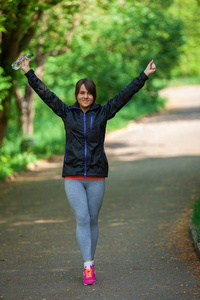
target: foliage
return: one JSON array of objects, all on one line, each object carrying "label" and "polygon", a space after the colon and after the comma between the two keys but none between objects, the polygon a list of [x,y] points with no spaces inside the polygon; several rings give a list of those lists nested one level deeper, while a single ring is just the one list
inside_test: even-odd
[{"label": "foliage", "polygon": [[[11,87],[11,77],[9,76],[5,76],[4,71],[2,67],[0,67],[0,112],[3,108],[3,106],[1,104],[3,100],[7,97],[9,92],[9,88]],[[0,17],[0,31],[1,33],[6,32],[6,30],[2,23],[5,21],[5,17],[1,16]],[[0,48],[0,52],[1,54],[1,50]]]},{"label": "foliage", "polygon": [[194,76],[200,76],[200,70],[199,66],[200,60],[200,54],[198,45],[200,44],[200,1],[194,0],[190,0],[188,4],[188,0],[174,0],[174,3],[170,10],[171,13],[174,18],[181,18],[182,22],[182,31],[184,43],[180,49],[181,53],[180,58],[180,62],[173,69],[172,76],[181,76],[185,77]]},{"label": "foliage", "polygon": [[[106,11],[100,7],[94,5],[94,1],[90,0],[88,5],[84,12],[79,25],[74,28],[71,49],[72,50],[61,57],[56,59],[49,57],[45,79],[49,87],[56,91],[62,89],[61,98],[65,99],[71,103],[75,100],[72,97],[76,81],[83,77],[91,77],[95,82],[100,92],[98,98],[98,103],[104,103],[126,85],[145,68],[147,63],[154,57],[157,66],[156,78],[163,78],[170,77],[171,70],[171,66],[177,62],[179,53],[178,48],[182,43],[180,31],[181,23],[179,20],[171,18],[167,8],[170,1],[163,3],[160,1],[146,1],[145,5],[139,1],[127,1],[121,5],[117,2],[111,3]],[[142,102],[156,101],[157,96],[156,92],[160,87],[151,79],[137,98],[142,98]]]},{"label": "foliage", "polygon": [[9,76],[4,76],[4,71],[0,66],[0,110],[4,109],[3,108],[1,104],[3,100],[7,97],[9,92],[8,92],[10,87],[11,87],[12,83],[11,85],[11,77]]},{"label": "foliage", "polygon": [[44,154],[48,156],[50,156],[55,153],[63,153],[64,151],[65,143],[64,128],[63,123],[60,118],[59,118],[54,114],[52,112],[44,103],[41,103],[41,100],[37,97],[36,101],[35,102],[35,112],[37,116],[34,121],[34,125],[35,131],[34,138],[35,144],[34,151],[38,154]]},{"label": "foliage", "polygon": [[16,130],[11,131],[8,136],[9,137],[5,137],[4,141],[3,146],[1,149],[0,156],[0,179],[3,179],[11,174],[12,174],[21,170],[26,170],[28,164],[36,160],[37,156],[31,151],[33,149],[28,149],[28,151],[26,151],[22,152],[20,146],[22,140],[22,136],[18,135],[16,135]]},{"label": "foliage", "polygon": [[200,79],[200,74],[199,76],[193,77],[175,77],[168,81],[166,81],[167,83],[167,87],[176,87],[186,85],[199,85]]},{"label": "foliage", "polygon": [[[45,51],[52,50],[51,45],[54,49],[56,45],[59,46],[58,39],[59,34],[63,33],[66,28],[63,24],[71,20],[72,16],[78,5],[78,1],[74,0],[64,0],[61,2],[58,0],[32,0],[28,1],[22,0],[11,0],[7,1],[2,1],[0,12],[0,27],[2,30],[0,34],[0,64],[3,69],[5,77],[11,76],[12,80],[12,85],[3,85],[3,101],[1,101],[0,126],[0,146],[5,135],[10,115],[11,98],[14,93],[15,86],[17,75],[16,71],[13,71],[10,65],[14,61],[21,55],[23,51],[33,52],[36,48],[40,49],[39,45],[43,46]],[[54,12],[58,11],[57,6],[59,6],[62,11],[62,24],[60,23],[56,31],[56,26],[59,22],[55,22],[55,16]],[[51,23],[54,25],[50,26],[50,22],[45,28],[46,23],[44,23],[43,15],[48,16],[52,14]],[[30,51],[30,41],[34,39],[37,31],[41,33],[41,35],[36,37],[33,51]],[[59,18],[59,13],[57,13],[57,20],[61,20]],[[49,42],[49,39],[55,40],[55,42]],[[53,32],[58,32],[57,34],[53,36]],[[58,28],[63,28],[60,32]],[[61,46],[63,46],[63,41]]]},{"label": "foliage", "polygon": [[13,157],[8,155],[4,156],[5,155],[0,155],[0,179],[3,179],[8,176],[14,173],[22,170],[26,170],[28,164],[33,162],[37,159],[35,155],[31,153],[25,152],[23,153],[18,153],[13,156]]},{"label": "foliage", "polygon": [[192,219],[193,223],[196,225],[196,229],[198,236],[198,242],[200,242],[200,197],[196,202],[194,206],[193,214]]},{"label": "foliage", "polygon": [[71,1],[65,0],[56,5],[50,9],[46,10],[44,12],[33,39],[30,42],[29,46],[32,50],[32,51],[36,53],[40,52],[40,55],[49,56],[55,56],[64,53],[69,50],[70,43],[71,39],[71,32],[73,28],[74,17],[76,12],[79,10],[79,6],[78,1],[74,0]]}]

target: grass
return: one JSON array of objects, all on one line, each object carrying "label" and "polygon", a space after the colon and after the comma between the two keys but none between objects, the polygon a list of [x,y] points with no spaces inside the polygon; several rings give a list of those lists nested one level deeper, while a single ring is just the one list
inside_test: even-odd
[{"label": "grass", "polygon": [[108,120],[107,128],[107,132],[108,132],[124,128],[127,126],[130,121],[139,119],[140,118],[147,115],[157,112],[162,109],[165,105],[165,101],[162,99],[158,99],[156,103],[147,103],[144,105],[141,104],[136,102],[131,102],[126,105],[122,110],[118,112],[114,118],[109,121]]},{"label": "grass", "polygon": [[110,132],[116,130],[121,129],[126,127],[130,121],[139,119],[140,118],[151,114],[157,112],[163,108],[166,102],[160,99],[155,103],[150,103],[143,105],[140,104],[136,102],[131,102],[126,105],[122,110],[118,112],[114,118],[108,121],[107,126],[107,132]]},{"label": "grass", "polygon": [[175,78],[167,82],[167,87],[176,87],[186,85],[199,85],[200,80],[200,76],[195,76],[197,77],[185,77]]},{"label": "grass", "polygon": [[198,242],[200,242],[200,197],[196,202],[194,206],[192,220],[196,227],[196,230],[198,238]]}]

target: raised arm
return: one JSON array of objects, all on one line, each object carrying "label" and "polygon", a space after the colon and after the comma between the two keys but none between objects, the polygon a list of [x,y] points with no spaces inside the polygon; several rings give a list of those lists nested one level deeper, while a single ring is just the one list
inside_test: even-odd
[{"label": "raised arm", "polygon": [[139,76],[137,77],[128,85],[120,92],[117,95],[110,99],[104,107],[105,114],[107,119],[109,119],[113,118],[118,111],[129,101],[130,101],[134,94],[135,94],[144,86],[145,82],[148,78],[148,76],[156,71],[156,67],[152,60],[147,66],[145,70],[141,72]]},{"label": "raised arm", "polygon": [[54,112],[55,113],[62,118],[67,115],[66,114],[68,109],[68,106],[57,97],[54,93],[50,91],[44,83],[37,77],[32,69],[30,69],[29,64],[29,60],[25,56],[25,59],[21,62],[20,63],[20,67],[24,72],[26,76],[28,79],[29,84],[33,89],[39,96]]}]

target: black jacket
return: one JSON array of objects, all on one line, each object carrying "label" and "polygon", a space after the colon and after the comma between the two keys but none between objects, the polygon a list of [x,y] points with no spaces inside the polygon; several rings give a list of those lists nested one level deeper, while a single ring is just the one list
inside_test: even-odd
[{"label": "black jacket", "polygon": [[89,176],[108,177],[108,164],[104,149],[104,141],[107,121],[115,116],[115,115],[132,97],[136,93],[143,87],[145,82],[148,78],[143,71],[137,78],[136,78],[118,94],[107,102],[104,106],[94,103],[89,110],[87,110],[85,114],[80,108],[78,103],[70,106],[62,102],[54,93],[49,90],[39,78],[35,75],[33,70],[29,70],[25,75],[27,76],[29,84],[47,105],[60,117],[61,117],[64,123],[66,135],[66,147],[63,168],[62,176],[79,175]]}]

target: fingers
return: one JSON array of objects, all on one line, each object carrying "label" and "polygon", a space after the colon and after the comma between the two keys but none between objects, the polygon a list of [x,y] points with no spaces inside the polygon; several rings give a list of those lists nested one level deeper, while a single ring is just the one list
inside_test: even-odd
[{"label": "fingers", "polygon": [[155,63],[152,63],[152,68],[155,69],[156,69],[156,67]]},{"label": "fingers", "polygon": [[147,66],[144,72],[147,76],[148,76],[156,71],[156,66],[154,62],[154,60],[151,60]]},{"label": "fingers", "polygon": [[150,68],[154,70],[156,69],[156,66],[153,59],[149,64]]},{"label": "fingers", "polygon": [[24,70],[22,71],[27,72],[29,68],[29,60],[26,56],[25,58],[22,59],[24,60],[19,61],[19,63],[21,70]]},{"label": "fingers", "polygon": [[153,60],[151,60],[148,65],[151,66],[153,62]]},{"label": "fingers", "polygon": [[29,61],[27,57],[26,57],[19,63],[23,66],[28,66],[29,65]]},{"label": "fingers", "polygon": [[149,64],[150,66],[151,67],[152,67],[153,61],[152,59]]}]

